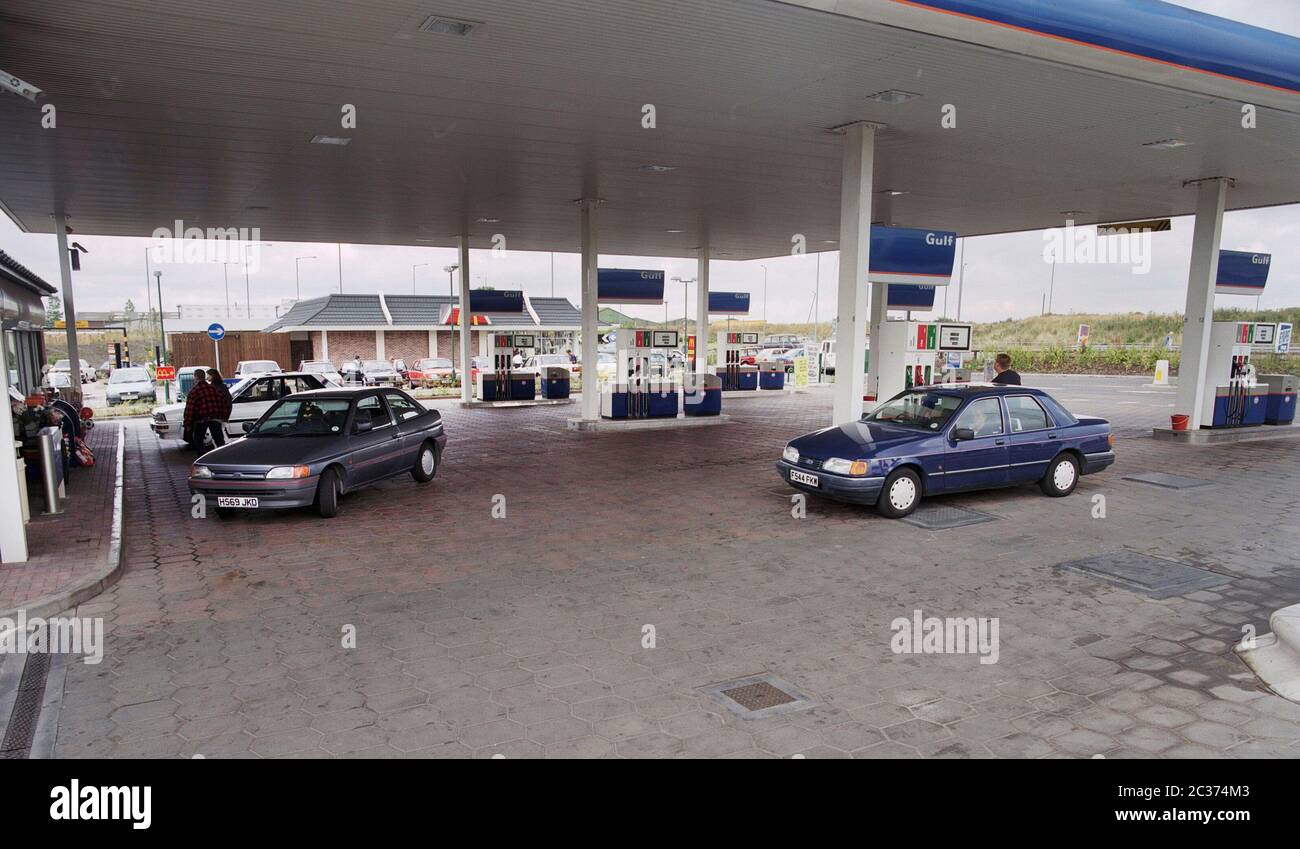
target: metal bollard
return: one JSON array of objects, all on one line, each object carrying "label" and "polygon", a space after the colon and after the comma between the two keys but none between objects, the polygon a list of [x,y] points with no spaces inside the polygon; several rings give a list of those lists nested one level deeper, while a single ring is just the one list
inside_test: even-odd
[{"label": "metal bollard", "polygon": [[46,506],[45,515],[63,513],[61,497],[64,493],[64,473],[62,451],[63,434],[61,428],[53,426],[41,429],[38,433],[41,461],[41,470]]}]

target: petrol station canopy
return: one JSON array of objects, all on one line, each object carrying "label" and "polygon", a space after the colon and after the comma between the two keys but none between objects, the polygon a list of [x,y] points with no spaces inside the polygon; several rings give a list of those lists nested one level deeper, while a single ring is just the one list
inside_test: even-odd
[{"label": "petrol station canopy", "polygon": [[[876,122],[873,220],[971,235],[1192,213],[1197,197],[1186,181],[1230,176],[1229,210],[1300,202],[1300,40],[1148,0],[1099,0],[1085,4],[877,0],[448,0],[320,2],[173,0],[168,3],[0,0],[0,66],[46,92],[37,103],[0,96],[6,154],[0,174],[0,204],[28,232],[52,232],[51,213],[66,213],[76,234],[147,236],[160,227],[259,228],[263,240],[452,246],[463,231],[477,249],[503,233],[511,250],[578,250],[578,197],[601,198],[601,253],[687,257],[705,243],[717,260],[790,254],[794,234],[803,234],[809,252],[836,248],[843,139],[833,129],[858,121]],[[44,104],[56,107],[57,129],[40,126]],[[356,107],[356,128],[340,126],[346,103]],[[1243,103],[1255,106],[1255,128],[1242,128]],[[647,106],[653,106],[654,128],[643,127]],[[948,105],[956,126],[941,126]]]}]

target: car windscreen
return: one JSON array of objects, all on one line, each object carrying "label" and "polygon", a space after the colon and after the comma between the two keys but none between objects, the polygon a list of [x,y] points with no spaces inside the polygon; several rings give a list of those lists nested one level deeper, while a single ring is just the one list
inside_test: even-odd
[{"label": "car windscreen", "polygon": [[253,437],[310,436],[328,436],[342,433],[347,417],[350,401],[346,399],[284,399],[271,408],[247,435]]},{"label": "car windscreen", "polygon": [[150,380],[147,370],[140,368],[130,368],[126,369],[118,369],[113,372],[109,379],[109,383],[113,384],[146,382]]},{"label": "car windscreen", "polygon": [[449,358],[434,358],[432,359],[423,359],[416,362],[416,369],[428,369],[451,368],[452,364]]},{"label": "car windscreen", "polygon": [[62,359],[56,361],[53,368],[58,369],[65,370],[70,368],[70,361],[66,359]]},{"label": "car windscreen", "polygon": [[865,418],[869,421],[923,428],[927,430],[939,430],[951,418],[961,404],[961,399],[955,396],[930,392],[915,391],[904,393],[883,404]]},{"label": "car windscreen", "polygon": [[239,368],[239,372],[245,374],[279,371],[279,365],[273,361],[249,361],[240,364]]},{"label": "car windscreen", "polygon": [[391,364],[385,361],[373,360],[366,360],[363,364],[363,369],[367,371],[378,370],[391,370]]}]

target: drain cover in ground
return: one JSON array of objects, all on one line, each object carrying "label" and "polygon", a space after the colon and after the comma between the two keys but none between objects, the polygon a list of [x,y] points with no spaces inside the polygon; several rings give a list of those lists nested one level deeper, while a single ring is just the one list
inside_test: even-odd
[{"label": "drain cover in ground", "polygon": [[1177,562],[1126,551],[1121,551],[1058,564],[1057,569],[1074,572],[1099,581],[1156,599],[1169,598],[1197,590],[1222,585],[1231,581],[1229,577]]},{"label": "drain cover in ground", "polygon": [[1126,480],[1145,483],[1164,488],[1175,489],[1184,489],[1211,485],[1213,481],[1187,477],[1160,472],[1149,472],[1126,476],[1122,480]]},{"label": "drain cover in ground", "polygon": [[810,708],[815,704],[810,698],[783,680],[768,673],[716,683],[700,690],[743,718],[754,719]]},{"label": "drain cover in ground", "polygon": [[918,509],[902,521],[920,528],[934,530],[941,530],[994,521],[998,518],[993,515],[965,508],[938,504],[922,504]]}]

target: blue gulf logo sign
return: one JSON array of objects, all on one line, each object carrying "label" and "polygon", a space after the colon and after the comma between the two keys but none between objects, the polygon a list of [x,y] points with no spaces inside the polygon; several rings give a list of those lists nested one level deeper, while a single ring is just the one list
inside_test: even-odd
[{"label": "blue gulf logo sign", "polygon": [[946,286],[950,282],[955,258],[956,234],[949,231],[877,226],[872,226],[870,232],[870,253],[868,281],[875,283],[906,284],[926,286]]},{"label": "blue gulf logo sign", "polygon": [[712,314],[728,314],[733,315],[748,314],[750,307],[750,292],[721,292],[709,291],[708,296],[708,311]]},{"label": "blue gulf logo sign", "polygon": [[1271,262],[1271,254],[1224,250],[1220,250],[1215,289],[1217,294],[1230,294],[1259,295],[1264,291]]},{"label": "blue gulf logo sign", "polygon": [[597,273],[597,301],[603,303],[614,303],[625,304],[632,303],[663,304],[664,294],[665,272],[661,270],[618,269],[600,268]]}]

